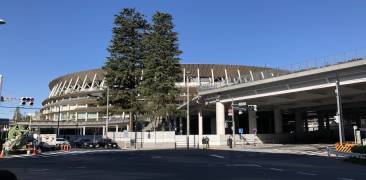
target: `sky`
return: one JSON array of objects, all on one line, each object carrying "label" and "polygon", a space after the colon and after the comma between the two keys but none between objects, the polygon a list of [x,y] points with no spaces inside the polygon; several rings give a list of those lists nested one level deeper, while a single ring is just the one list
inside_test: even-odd
[{"label": "sky", "polygon": [[[103,65],[108,55],[107,48],[111,39],[114,16],[123,8],[135,8],[142,13],[151,21],[151,16],[157,11],[170,13],[174,17],[175,29],[179,34],[179,44],[183,54],[181,55],[182,63],[203,63],[253,65],[258,66],[284,67],[310,60],[315,61],[323,57],[366,48],[366,33],[365,13],[366,1],[360,0],[308,0],[304,1],[294,0],[224,0],[220,1],[210,0],[144,0],[64,0],[60,1],[38,0],[0,0],[0,19],[4,19],[7,23],[0,26],[0,72],[4,77],[2,96],[17,97],[28,96],[35,97],[36,101],[34,107],[42,107],[41,102],[47,98],[49,94],[48,84],[52,80],[63,75],[83,70],[99,68]],[[14,109],[0,107],[0,118],[8,118],[12,116]],[[17,106],[19,101],[8,103],[2,103],[1,106]]]}]

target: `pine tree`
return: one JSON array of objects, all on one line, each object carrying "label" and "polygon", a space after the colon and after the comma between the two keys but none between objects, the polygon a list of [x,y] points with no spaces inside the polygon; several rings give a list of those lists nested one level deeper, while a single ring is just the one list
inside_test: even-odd
[{"label": "pine tree", "polygon": [[[123,8],[119,14],[115,16],[113,31],[113,36],[108,50],[110,54],[103,68],[106,73],[106,82],[110,90],[110,104],[113,104],[113,112],[119,112],[124,111],[129,112],[129,118],[130,116],[129,125],[131,131],[133,128],[134,115],[139,109],[139,105],[136,97],[139,95],[139,86],[141,78],[143,65],[142,58],[142,41],[148,27],[148,24],[144,18],[144,15],[131,8]],[[104,100],[106,96],[104,92]]]},{"label": "pine tree", "polygon": [[14,125],[15,124],[23,119],[23,116],[22,115],[19,107],[16,107],[15,112],[14,110],[13,121]]},{"label": "pine tree", "polygon": [[147,107],[147,111],[152,115],[152,119],[170,116],[176,110],[176,96],[179,91],[174,84],[180,79],[181,70],[180,65],[180,59],[178,56],[182,53],[178,47],[178,39],[177,34],[174,30],[174,26],[171,15],[166,13],[157,12],[153,17],[153,24],[148,34],[144,39],[143,43],[144,45],[144,54],[143,58],[144,68],[143,79],[141,87],[141,91],[146,99],[148,100]]}]

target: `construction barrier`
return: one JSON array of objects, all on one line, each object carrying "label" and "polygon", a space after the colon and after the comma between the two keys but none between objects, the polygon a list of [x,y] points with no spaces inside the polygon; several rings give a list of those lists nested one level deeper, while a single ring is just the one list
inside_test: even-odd
[{"label": "construction barrier", "polygon": [[62,151],[70,151],[71,149],[71,145],[67,144],[61,144],[60,147]]},{"label": "construction barrier", "polygon": [[336,143],[335,148],[336,146],[336,151],[347,152],[352,152],[352,148],[357,145],[355,144],[349,143],[339,144],[341,143]]}]

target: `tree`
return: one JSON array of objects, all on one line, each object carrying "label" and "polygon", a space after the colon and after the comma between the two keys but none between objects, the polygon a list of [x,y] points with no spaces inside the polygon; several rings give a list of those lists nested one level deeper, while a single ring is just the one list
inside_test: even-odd
[{"label": "tree", "polygon": [[[119,14],[115,16],[113,31],[113,36],[108,50],[110,54],[103,68],[106,73],[106,83],[110,90],[110,103],[113,104],[112,112],[117,112],[124,111],[129,112],[129,125],[130,129],[132,131],[135,112],[139,110],[139,105],[136,97],[139,95],[139,86],[141,78],[143,66],[142,57],[142,41],[148,27],[148,24],[144,18],[144,15],[131,8],[123,8]],[[106,93],[104,93],[104,103],[106,98]]]},{"label": "tree", "polygon": [[143,65],[144,63],[143,80],[141,86],[141,92],[148,101],[146,110],[152,115],[152,119],[156,120],[156,118],[167,117],[175,111],[176,107],[176,96],[179,91],[174,84],[181,78],[180,58],[178,56],[182,53],[178,47],[178,41],[177,32],[174,31],[174,26],[171,15],[166,13],[157,12],[153,17],[153,24],[143,42],[144,48]]},{"label": "tree", "polygon": [[14,112],[13,119],[14,124],[15,124],[23,119],[19,106],[18,108],[17,106]]}]

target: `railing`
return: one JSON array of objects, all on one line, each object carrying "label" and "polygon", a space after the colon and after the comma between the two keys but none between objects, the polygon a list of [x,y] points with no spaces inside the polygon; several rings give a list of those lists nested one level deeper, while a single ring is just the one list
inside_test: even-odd
[{"label": "railing", "polygon": [[338,158],[342,157],[345,158],[355,157],[361,159],[366,159],[366,154],[357,153],[353,153],[347,152],[336,151],[335,148],[331,148],[327,147],[328,157],[332,157],[330,156],[334,155]]},{"label": "railing", "polygon": [[358,49],[351,51],[323,57],[317,58],[311,60],[307,60],[303,62],[296,63],[292,63],[288,65],[284,66],[278,66],[271,70],[260,72],[250,73],[246,75],[239,77],[233,81],[228,82],[224,81],[216,82],[202,85],[199,87],[199,91],[202,91],[214,89],[240,84],[257,81],[260,80],[267,79],[280,76],[309,70],[313,69],[317,69],[333,65],[341,64],[356,61],[362,60],[366,58],[366,49]]}]

